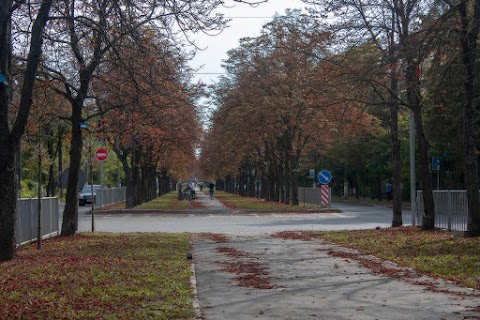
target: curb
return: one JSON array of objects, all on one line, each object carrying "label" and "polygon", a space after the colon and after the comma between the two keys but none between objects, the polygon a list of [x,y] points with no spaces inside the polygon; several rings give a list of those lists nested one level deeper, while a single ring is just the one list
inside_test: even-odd
[{"label": "curb", "polygon": [[200,306],[198,298],[197,289],[197,283],[196,279],[195,266],[194,262],[192,262],[190,269],[192,273],[190,280],[192,292],[192,305],[194,312],[194,320],[199,320],[203,319],[202,315],[201,314]]}]

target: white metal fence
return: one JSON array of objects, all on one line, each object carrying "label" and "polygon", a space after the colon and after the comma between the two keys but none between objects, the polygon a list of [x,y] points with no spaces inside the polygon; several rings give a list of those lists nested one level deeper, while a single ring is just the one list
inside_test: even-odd
[{"label": "white metal fence", "polygon": [[[449,230],[466,231],[468,211],[466,190],[434,190],[433,194],[435,213],[435,227]],[[417,193],[417,208],[416,213],[418,224],[422,224],[424,209],[423,198],[423,194],[420,189]]]},{"label": "white metal fence", "polygon": [[[17,245],[30,241],[36,240],[38,233],[38,198],[30,198],[28,199],[20,199],[17,204],[16,236]],[[54,197],[42,198],[41,209],[41,232],[42,238],[51,236],[58,235],[59,231],[59,215],[58,198]]]},{"label": "white metal fence", "polygon": [[[18,200],[17,207],[16,232],[16,240],[17,244],[20,244],[36,240],[38,233],[38,198],[23,198]],[[47,197],[42,198],[41,213],[41,230],[42,238],[58,235],[60,231],[59,218],[59,205],[58,198],[54,197]],[[107,205],[125,201],[126,197],[126,188],[113,188],[111,189],[105,189],[97,194],[96,207],[101,207]]]},{"label": "white metal fence", "polygon": [[121,202],[126,200],[126,188],[105,188],[102,190],[95,191],[96,195],[95,208],[100,208],[110,204],[113,204]]},{"label": "white metal fence", "polygon": [[[449,230],[466,231],[468,214],[467,195],[465,190],[434,190],[433,194],[434,198],[435,214],[435,227]],[[321,188],[299,188],[299,203],[321,204]],[[420,189],[417,193],[416,220],[419,225],[422,223],[424,209],[423,200],[423,195]]]},{"label": "white metal fence", "polygon": [[302,204],[307,204],[305,203],[312,204],[316,204],[320,205],[321,203],[321,189],[319,188],[298,188],[298,193],[299,203]]},{"label": "white metal fence", "polygon": [[[322,188],[320,187],[318,188],[298,188],[298,197],[299,203],[300,205],[304,204],[323,205],[322,200]],[[331,206],[332,199],[331,188],[329,188],[328,199],[328,206]]]}]

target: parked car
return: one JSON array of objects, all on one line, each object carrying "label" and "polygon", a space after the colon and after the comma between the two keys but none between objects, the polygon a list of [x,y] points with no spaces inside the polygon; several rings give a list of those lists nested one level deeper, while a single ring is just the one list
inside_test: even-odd
[{"label": "parked car", "polygon": [[91,204],[93,199],[93,203],[95,203],[96,199],[96,195],[98,191],[99,193],[101,189],[101,185],[93,185],[93,197],[92,194],[92,186],[90,185],[84,185],[84,186],[81,191],[79,197],[79,205],[84,207],[87,203]]}]

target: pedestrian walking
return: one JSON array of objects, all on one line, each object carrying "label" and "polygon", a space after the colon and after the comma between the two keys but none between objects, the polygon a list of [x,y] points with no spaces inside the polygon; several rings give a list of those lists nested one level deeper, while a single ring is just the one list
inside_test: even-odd
[{"label": "pedestrian walking", "polygon": [[390,180],[385,184],[386,195],[387,197],[387,201],[388,201],[392,200],[393,186]]},{"label": "pedestrian walking", "polygon": [[213,182],[214,181],[210,182],[209,187],[209,192],[211,201],[212,200],[214,199],[214,195],[215,185]]}]

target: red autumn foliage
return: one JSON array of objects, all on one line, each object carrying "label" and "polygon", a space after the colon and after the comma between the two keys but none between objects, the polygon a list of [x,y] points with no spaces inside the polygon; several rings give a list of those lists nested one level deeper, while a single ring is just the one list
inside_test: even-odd
[{"label": "red autumn foliage", "polygon": [[272,237],[280,238],[284,239],[293,240],[301,240],[310,241],[315,238],[311,233],[300,231],[282,231],[284,232],[279,232],[272,234]]},{"label": "red autumn foliage", "polygon": [[244,257],[251,257],[251,255],[249,253],[240,251],[234,248],[226,247],[220,247],[216,250],[220,253],[222,253],[228,256],[233,258]]}]

